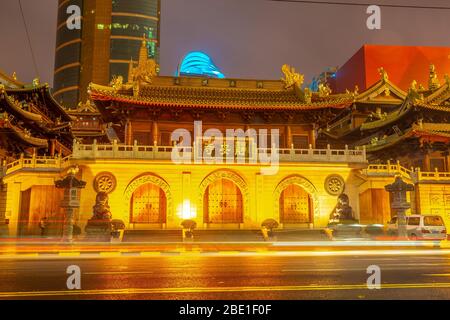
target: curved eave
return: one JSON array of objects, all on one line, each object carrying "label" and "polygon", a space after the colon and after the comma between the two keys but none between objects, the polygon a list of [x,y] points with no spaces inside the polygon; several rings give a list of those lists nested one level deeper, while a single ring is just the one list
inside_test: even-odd
[{"label": "curved eave", "polygon": [[441,103],[450,97],[450,87],[448,83],[446,83],[437,89],[423,100],[427,104],[437,104]]},{"label": "curved eave", "polygon": [[0,95],[0,99],[1,98],[6,102],[6,106],[9,112],[12,113],[20,118],[25,119],[32,122],[41,122],[42,120],[42,116],[36,114],[28,111],[24,110],[18,106],[16,104],[7,94],[2,94],[4,95]]},{"label": "curved eave", "polygon": [[376,152],[395,145],[404,140],[412,136],[414,132],[412,129],[410,129],[402,135],[400,136],[394,135],[396,136],[390,136],[384,140],[384,143],[380,143],[375,145],[370,144],[364,145],[367,152]]},{"label": "curved eave", "polygon": [[21,130],[17,128],[13,125],[9,123],[4,123],[0,128],[0,134],[12,135],[13,137],[14,138],[20,141],[24,144],[34,147],[43,148],[47,148],[48,146],[48,140],[33,137],[29,137],[24,134]]},{"label": "curved eave", "polygon": [[46,88],[48,88],[48,84],[41,84],[43,85],[35,86],[26,86],[19,88],[6,88],[5,91],[9,94],[31,93],[34,93],[39,92]]},{"label": "curved eave", "polygon": [[54,107],[49,106],[50,109],[56,112],[57,116],[61,117],[61,121],[75,121],[67,112],[54,98],[50,92],[49,84],[45,84],[37,86],[29,87],[13,89],[7,89],[5,90],[7,94],[14,94],[35,93],[39,93],[39,92],[43,93],[44,99]]},{"label": "curved eave", "polygon": [[325,130],[320,130],[319,133],[322,134],[323,134],[330,138],[334,140],[340,140],[350,136],[355,133],[360,132],[360,127],[357,127],[350,130],[348,130],[340,134],[334,134]]},{"label": "curved eave", "polygon": [[373,99],[371,100],[356,100],[356,103],[360,105],[365,105],[363,104],[370,105],[390,105],[397,106],[402,104],[403,102],[403,100],[399,99]]},{"label": "curved eave", "polygon": [[387,117],[383,119],[377,120],[370,122],[363,123],[361,126],[361,131],[365,131],[374,130],[378,129],[387,125],[389,125],[401,119],[406,115],[413,109],[410,105],[410,104],[409,100],[406,100],[401,108],[397,111],[395,111],[387,115]]},{"label": "curved eave", "polygon": [[432,124],[423,124],[422,126],[416,125],[413,128],[413,135],[422,139],[427,141],[434,142],[438,142],[449,143],[450,141],[450,128],[449,128],[445,131],[432,130],[435,124],[431,123]]},{"label": "curved eave", "polygon": [[374,152],[378,151],[394,146],[408,138],[420,138],[427,141],[432,142],[437,142],[450,143],[450,133],[432,131],[421,129],[415,126],[411,128],[402,135],[400,136],[393,135],[385,139],[385,143],[374,145],[369,144],[365,146],[367,152]]},{"label": "curved eave", "polygon": [[56,132],[62,130],[71,126],[72,125],[68,122],[66,123],[64,123],[54,127],[49,130],[52,132]]},{"label": "curved eave", "polygon": [[[25,84],[20,81],[13,79],[13,78],[2,71],[0,69],[0,79],[3,79],[3,83],[4,83],[10,86],[12,85],[18,88],[23,87],[24,87]],[[2,83],[1,80],[0,83]]]},{"label": "curved eave", "polygon": [[352,105],[353,101],[338,101],[333,103],[329,102],[325,103],[297,104],[282,104],[274,102],[273,104],[261,105],[247,103],[249,104],[238,104],[223,102],[224,103],[216,102],[204,102],[200,101],[196,102],[186,101],[180,102],[176,101],[172,102],[160,101],[142,98],[138,99],[129,96],[117,95],[106,95],[103,93],[91,92],[91,99],[94,101],[109,101],[130,104],[139,106],[172,108],[174,107],[183,109],[194,108],[217,109],[222,109],[243,110],[247,109],[256,110],[284,110],[301,111],[327,109],[341,109],[346,108]]},{"label": "curved eave", "polygon": [[54,106],[53,110],[56,111],[61,118],[62,121],[68,121],[70,122],[75,120],[75,118],[67,113],[67,112],[54,98],[52,94],[51,94],[48,86],[46,86],[44,92],[45,98],[49,101],[50,101],[53,106]]},{"label": "curved eave", "polygon": [[431,104],[419,102],[420,103],[416,103],[415,106],[418,107],[426,109],[438,111],[445,112],[450,112],[450,106],[446,106],[442,105]]},{"label": "curved eave", "polygon": [[90,131],[88,132],[84,131],[80,131],[74,130],[73,132],[75,137],[101,137],[106,136],[106,133],[104,132],[96,132]]}]

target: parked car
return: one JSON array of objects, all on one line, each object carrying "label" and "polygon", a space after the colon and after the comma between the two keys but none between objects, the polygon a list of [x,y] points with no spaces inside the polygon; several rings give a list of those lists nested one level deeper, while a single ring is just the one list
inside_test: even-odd
[{"label": "parked car", "polygon": [[[411,215],[406,217],[407,229],[407,235],[410,240],[416,240],[420,239],[425,240],[443,240],[447,238],[447,231],[443,220],[441,216],[435,215]],[[398,218],[395,216],[388,222],[387,227],[387,234],[393,236],[398,234]]]}]

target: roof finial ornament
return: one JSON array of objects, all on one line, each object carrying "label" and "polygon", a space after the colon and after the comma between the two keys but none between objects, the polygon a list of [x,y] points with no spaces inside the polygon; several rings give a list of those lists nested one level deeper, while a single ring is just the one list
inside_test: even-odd
[{"label": "roof finial ornament", "polygon": [[284,82],[285,86],[285,90],[286,89],[293,87],[294,85],[298,87],[299,88],[301,87],[304,81],[304,75],[300,74],[296,72],[295,68],[292,67],[286,64],[285,63],[282,67],[282,71],[284,75],[284,78],[280,79]]},{"label": "roof finial ornament", "polygon": [[139,52],[139,58],[137,66],[133,68],[133,61],[130,62],[129,69],[130,75],[129,73],[128,81],[133,83],[139,81],[139,82],[152,83],[153,77],[157,76],[159,67],[154,59],[149,58],[147,44],[147,39],[144,33],[143,38],[142,45]]},{"label": "roof finial ornament", "polygon": [[429,74],[429,90],[435,90],[440,87],[440,83],[437,74],[436,69],[434,64],[432,64],[430,65]]},{"label": "roof finial ornament", "polygon": [[381,77],[381,79],[383,82],[387,82],[389,79],[388,73],[386,71],[383,67],[380,67],[378,70],[379,73]]},{"label": "roof finial ornament", "polygon": [[319,95],[319,97],[325,97],[329,96],[332,92],[332,90],[329,85],[328,82],[325,86],[323,83],[320,83],[318,87]]},{"label": "roof finial ornament", "polygon": [[312,101],[312,93],[310,89],[309,88],[305,88],[304,93],[304,102],[307,103],[311,103]]},{"label": "roof finial ornament", "polygon": [[450,86],[450,76],[447,74],[445,74],[445,79],[448,86]]},{"label": "roof finial ornament", "polygon": [[413,80],[410,86],[409,91],[409,96],[411,97],[412,101],[423,101],[424,97],[423,93],[419,93],[419,91],[417,87],[418,84],[416,80]]},{"label": "roof finial ornament", "polygon": [[417,92],[417,81],[415,80],[414,79],[411,83],[410,88],[409,88],[411,92]]},{"label": "roof finial ornament", "polygon": [[122,89],[123,83],[123,78],[120,74],[119,76],[115,75],[114,75],[110,83],[110,85],[115,91],[116,92]]}]

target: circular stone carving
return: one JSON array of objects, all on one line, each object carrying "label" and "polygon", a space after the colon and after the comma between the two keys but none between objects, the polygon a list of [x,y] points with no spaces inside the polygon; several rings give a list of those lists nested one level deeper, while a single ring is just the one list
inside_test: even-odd
[{"label": "circular stone carving", "polygon": [[100,192],[111,193],[116,187],[116,179],[112,173],[108,172],[101,172],[95,177],[94,182],[94,188],[96,192]]},{"label": "circular stone carving", "polygon": [[325,189],[329,194],[334,196],[339,195],[343,193],[345,188],[345,182],[343,178],[339,175],[331,175],[326,178],[325,183]]}]

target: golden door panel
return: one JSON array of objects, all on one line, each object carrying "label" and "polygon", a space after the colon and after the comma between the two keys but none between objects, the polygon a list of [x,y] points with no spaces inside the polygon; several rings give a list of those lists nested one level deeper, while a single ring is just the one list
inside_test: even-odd
[{"label": "golden door panel", "polygon": [[164,191],[156,185],[150,183],[139,187],[133,194],[131,201],[131,223],[140,223],[145,224],[162,223],[166,223],[166,197]]},{"label": "golden door panel", "polygon": [[283,191],[280,197],[280,222],[283,223],[301,224],[302,223],[311,223],[311,204],[309,195],[304,189],[299,186],[295,185],[290,185]]},{"label": "golden door panel", "polygon": [[232,181],[225,179],[218,179],[218,180],[209,185],[205,193],[205,220],[209,223],[243,223],[243,216],[242,195],[240,190]]}]

